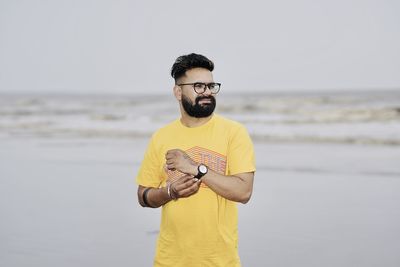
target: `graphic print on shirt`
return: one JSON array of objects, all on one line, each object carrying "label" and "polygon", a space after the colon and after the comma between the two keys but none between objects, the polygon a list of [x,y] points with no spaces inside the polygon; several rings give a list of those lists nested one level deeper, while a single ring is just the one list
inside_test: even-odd
[{"label": "graphic print on shirt", "polygon": [[[220,174],[224,175],[226,170],[226,156],[216,152],[201,147],[195,146],[185,151],[191,159],[200,164],[201,163],[206,165],[210,169]],[[180,172],[175,170],[176,171],[167,170],[167,174],[168,176],[167,181],[171,183],[178,179],[178,178],[183,176],[184,174]],[[200,187],[207,187],[203,182]]]}]

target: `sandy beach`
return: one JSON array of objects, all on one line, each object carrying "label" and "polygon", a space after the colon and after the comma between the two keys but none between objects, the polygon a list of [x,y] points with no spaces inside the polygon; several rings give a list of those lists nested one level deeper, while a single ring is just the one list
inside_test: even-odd
[{"label": "sandy beach", "polygon": [[[133,140],[61,138],[15,138],[5,137],[0,140],[0,211],[1,215],[0,228],[0,266],[151,266],[159,222],[159,210],[144,209],[137,204],[135,177],[148,138],[138,138]],[[316,144],[284,144],[256,142],[257,170],[253,197],[247,205],[239,205],[240,212],[239,223],[240,242],[239,249],[243,266],[399,266],[400,262],[400,165],[400,146]]]}]

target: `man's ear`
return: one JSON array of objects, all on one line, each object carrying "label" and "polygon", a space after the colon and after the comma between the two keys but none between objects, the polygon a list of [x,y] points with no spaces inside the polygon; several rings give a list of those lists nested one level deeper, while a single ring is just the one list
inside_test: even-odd
[{"label": "man's ear", "polygon": [[181,101],[182,97],[182,90],[180,86],[176,85],[175,84],[173,88],[174,94],[175,96],[178,101]]}]

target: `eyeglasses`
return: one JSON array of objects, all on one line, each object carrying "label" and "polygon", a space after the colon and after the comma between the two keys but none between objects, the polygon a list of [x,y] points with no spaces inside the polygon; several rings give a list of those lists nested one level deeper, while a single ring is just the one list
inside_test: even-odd
[{"label": "eyeglasses", "polygon": [[212,94],[216,94],[219,92],[221,85],[221,83],[205,83],[197,82],[195,83],[191,83],[177,84],[178,86],[187,85],[192,85],[194,89],[194,90],[197,94],[201,94],[205,92],[207,87],[208,87]]}]

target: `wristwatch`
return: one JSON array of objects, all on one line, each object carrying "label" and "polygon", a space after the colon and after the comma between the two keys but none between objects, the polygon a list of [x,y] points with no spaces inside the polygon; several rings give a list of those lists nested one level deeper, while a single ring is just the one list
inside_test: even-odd
[{"label": "wristwatch", "polygon": [[199,179],[202,177],[206,174],[207,174],[208,170],[208,167],[207,166],[203,164],[199,164],[198,169],[197,167],[198,171],[198,172],[196,176],[193,177]]}]

